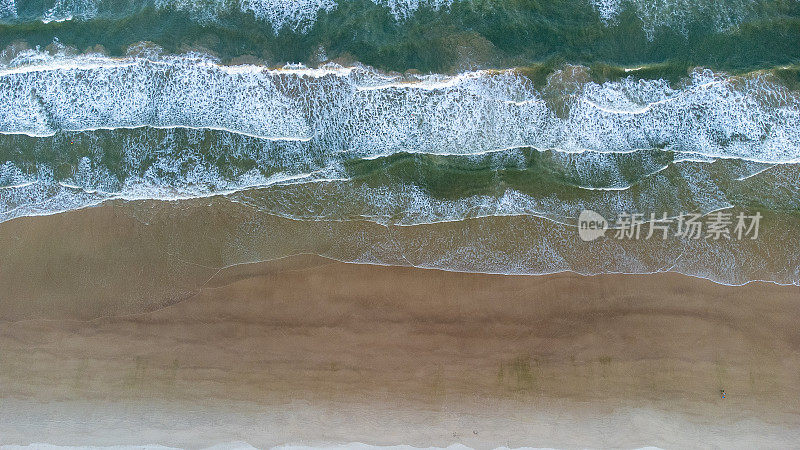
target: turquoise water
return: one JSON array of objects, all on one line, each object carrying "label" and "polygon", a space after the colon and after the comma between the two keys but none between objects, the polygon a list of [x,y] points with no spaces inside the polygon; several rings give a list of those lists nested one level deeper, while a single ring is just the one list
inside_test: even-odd
[{"label": "turquoise water", "polygon": [[[710,212],[729,208],[778,216],[782,224],[800,224],[800,1],[567,0],[557,1],[313,0],[174,1],[0,0],[0,217],[2,221],[89,207],[112,201],[185,201],[197,197],[222,196],[262,214],[300,221],[365,221],[384,226],[423,226],[497,217],[536,217],[573,227],[581,210],[590,209],[610,218],[625,212],[651,213]],[[461,243],[457,253],[485,259],[492,271],[529,265],[515,259],[502,263]],[[800,262],[790,259],[778,282],[799,283]],[[738,256],[729,274],[716,276],[720,281],[749,279],[735,268],[749,265]],[[431,265],[442,268],[483,267],[452,260]]]}]

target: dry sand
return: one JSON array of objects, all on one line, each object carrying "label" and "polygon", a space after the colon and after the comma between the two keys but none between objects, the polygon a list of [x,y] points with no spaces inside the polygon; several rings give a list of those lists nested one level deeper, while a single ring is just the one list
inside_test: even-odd
[{"label": "dry sand", "polygon": [[[107,207],[0,226],[2,238],[42,240],[42,249],[2,255],[0,306],[0,444],[26,444],[36,442],[71,445],[154,444],[196,447],[240,440],[257,446],[357,442],[445,446],[457,442],[480,448],[500,446],[609,447],[794,447],[800,440],[800,288],[758,282],[734,288],[677,274],[584,276],[567,273],[542,276],[505,276],[341,263],[306,255],[221,269],[186,264],[178,266],[152,258],[154,266],[141,269],[166,272],[161,284],[137,287],[136,273],[103,273],[103,261],[116,241],[132,247],[136,240],[141,265],[159,244],[109,219]],[[83,232],[69,222],[82,214],[106,214],[107,227],[92,232],[98,236],[89,249],[72,245],[66,235]],[[96,280],[90,289],[81,284],[27,287],[26,280],[48,280],[48,271]],[[63,258],[72,253],[83,258],[78,266]],[[181,288],[159,297],[162,284]]]}]

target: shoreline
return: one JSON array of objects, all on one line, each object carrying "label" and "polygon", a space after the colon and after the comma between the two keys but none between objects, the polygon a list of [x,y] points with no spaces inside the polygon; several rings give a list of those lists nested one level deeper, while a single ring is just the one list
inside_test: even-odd
[{"label": "shoreline", "polygon": [[771,233],[758,240],[727,241],[629,240],[603,239],[591,242],[580,241],[575,227],[532,216],[481,217],[455,222],[402,226],[385,226],[369,221],[302,221],[261,212],[258,208],[222,196],[172,201],[110,201],[97,206],[45,216],[23,217],[0,223],[0,299],[0,320],[19,320],[45,308],[53,311],[53,318],[65,318],[57,312],[82,307],[79,319],[137,311],[143,304],[153,308],[171,304],[193,293],[220,269],[256,261],[272,261],[293,255],[314,255],[348,263],[363,263],[383,267],[409,267],[458,273],[493,274],[524,277],[574,273],[592,277],[591,271],[609,274],[649,274],[676,273],[724,286],[746,286],[755,282],[795,287],[796,243],[792,239],[799,226],[794,215],[765,213]]}]

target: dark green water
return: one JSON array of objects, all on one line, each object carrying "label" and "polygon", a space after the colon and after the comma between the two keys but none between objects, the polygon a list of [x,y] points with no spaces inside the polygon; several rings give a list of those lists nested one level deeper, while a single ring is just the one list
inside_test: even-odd
[{"label": "dark green water", "polygon": [[156,7],[149,2],[121,1],[101,1],[89,18],[42,24],[49,2],[19,2],[17,18],[0,25],[0,48],[21,40],[29,45],[45,47],[55,39],[82,52],[100,44],[110,56],[124,55],[128,46],[144,40],[155,43],[170,54],[197,48],[215,54],[224,61],[246,58],[277,66],[290,61],[317,64],[320,46],[328,58],[362,62],[384,70],[404,71],[412,68],[424,72],[452,72],[473,68],[524,66],[545,62],[555,66],[561,62],[625,66],[664,63],[664,74],[685,75],[686,66],[702,66],[739,72],[794,63],[800,56],[800,2],[792,0],[748,1],[746,9],[731,1],[732,17],[722,23],[718,16],[728,2],[723,1],[712,11],[689,11],[686,18],[671,20],[656,16],[645,22],[637,14],[637,8],[623,3],[614,21],[605,20],[588,0],[520,1],[463,1],[437,10],[424,6],[407,18],[398,20],[387,7],[365,0],[342,1],[331,11],[321,10],[304,33],[285,25],[277,31],[269,20],[257,18],[252,11],[243,12],[233,5],[210,7]]}]

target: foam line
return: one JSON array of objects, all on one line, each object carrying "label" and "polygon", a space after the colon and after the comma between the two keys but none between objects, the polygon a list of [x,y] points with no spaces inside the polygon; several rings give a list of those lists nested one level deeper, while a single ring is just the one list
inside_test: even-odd
[{"label": "foam line", "polygon": [[[297,67],[271,69],[255,66],[222,66],[210,60],[190,55],[153,60],[132,58],[112,60],[97,57],[59,60],[42,64],[13,66],[0,71],[0,133],[49,136],[60,130],[84,131],[149,126],[159,128],[179,127],[228,131],[271,140],[313,141],[323,143],[333,152],[355,151],[364,157],[399,151],[447,154],[476,154],[499,148],[520,147],[557,148],[569,151],[627,152],[637,148],[657,148],[718,158],[730,157],[777,163],[800,160],[800,102],[798,96],[767,76],[732,77],[698,69],[684,88],[674,89],[664,80],[624,80],[600,84],[584,82],[557,98],[547,98],[514,70],[469,72],[455,76],[433,75],[386,83],[390,77],[367,68],[329,65],[316,69]],[[562,103],[568,112],[566,117],[551,110],[548,105]]]}]

